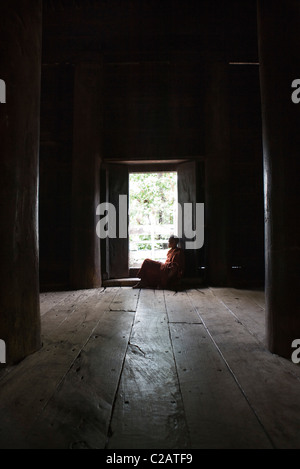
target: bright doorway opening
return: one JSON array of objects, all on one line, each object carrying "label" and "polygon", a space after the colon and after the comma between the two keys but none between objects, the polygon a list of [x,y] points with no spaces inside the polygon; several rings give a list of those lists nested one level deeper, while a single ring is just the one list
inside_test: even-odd
[{"label": "bright doorway opening", "polygon": [[178,219],[178,189],[177,172],[173,171],[169,172],[146,172],[148,173],[135,172],[129,174],[129,268],[134,269],[139,268],[145,258],[149,258],[163,262],[166,260],[166,256],[168,249],[168,240],[171,234],[177,235]]}]

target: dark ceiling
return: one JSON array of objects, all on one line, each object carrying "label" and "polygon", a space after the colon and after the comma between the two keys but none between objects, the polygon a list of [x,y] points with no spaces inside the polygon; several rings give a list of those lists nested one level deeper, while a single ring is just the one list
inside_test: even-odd
[{"label": "dark ceiling", "polygon": [[142,59],[153,60],[170,59],[175,56],[181,60],[196,57],[200,60],[257,61],[256,0],[250,0],[100,0],[43,0],[43,62],[54,62],[75,61],[82,57],[101,53],[107,61],[118,61]]}]

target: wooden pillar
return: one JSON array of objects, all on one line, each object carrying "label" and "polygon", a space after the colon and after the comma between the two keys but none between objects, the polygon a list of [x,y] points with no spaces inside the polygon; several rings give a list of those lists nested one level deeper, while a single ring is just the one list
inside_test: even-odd
[{"label": "wooden pillar", "polygon": [[74,134],[73,157],[72,190],[72,254],[71,277],[71,286],[76,289],[95,288],[101,286],[100,241],[96,233],[97,220],[96,209],[100,202],[100,173],[103,113],[102,96],[102,86],[103,76],[102,63],[81,63],[76,66],[74,92]]},{"label": "wooden pillar", "polygon": [[207,280],[210,285],[221,286],[226,286],[228,283],[228,276],[230,272],[229,264],[229,185],[230,151],[229,114],[229,108],[228,97],[229,93],[228,82],[228,72],[227,65],[221,62],[218,62],[208,65],[206,112],[207,120],[206,124],[207,128],[206,135],[207,141],[205,175],[206,209],[206,229],[205,238],[207,273]]},{"label": "wooden pillar", "polygon": [[41,54],[42,6],[41,0],[12,0],[0,3],[0,54],[1,58],[0,77],[6,83],[6,104],[0,104],[0,160],[1,164],[0,209],[0,339],[6,341],[7,363],[12,364],[18,362],[41,346],[39,298],[38,245],[38,222],[37,218],[38,196],[38,171],[40,96]]},{"label": "wooden pillar", "polygon": [[265,244],[266,276],[267,340],[269,348],[273,353],[289,358],[292,352],[291,344],[294,339],[300,339],[300,300],[299,293],[300,271],[300,194],[299,185],[300,163],[300,104],[293,104],[291,97],[294,90],[291,86],[293,81],[300,78],[300,51],[298,42],[300,27],[300,9],[298,0],[286,0],[282,2],[270,0],[258,1],[258,21],[263,133],[265,202]]}]

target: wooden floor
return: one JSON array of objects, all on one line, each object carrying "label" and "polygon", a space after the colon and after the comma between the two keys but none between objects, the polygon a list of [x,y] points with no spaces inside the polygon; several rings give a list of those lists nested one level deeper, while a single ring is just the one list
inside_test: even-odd
[{"label": "wooden floor", "polygon": [[2,370],[0,377],[0,448],[135,449],[271,448],[300,448],[300,367],[268,352],[264,343],[264,293],[259,291],[209,288],[193,289],[176,293],[168,291],[136,290],[129,287],[109,287],[104,289],[41,294],[41,305],[43,340],[43,348],[16,366]]}]

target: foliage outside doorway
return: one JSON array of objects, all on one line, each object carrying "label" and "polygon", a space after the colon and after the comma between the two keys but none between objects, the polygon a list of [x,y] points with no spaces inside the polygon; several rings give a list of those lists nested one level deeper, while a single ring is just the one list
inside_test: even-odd
[{"label": "foliage outside doorway", "polygon": [[171,234],[176,234],[178,222],[178,214],[177,201],[178,197],[177,188],[177,172],[161,172],[151,173],[129,173],[129,268],[138,268],[144,259],[148,257],[154,260],[165,262],[168,247],[168,239]]}]

